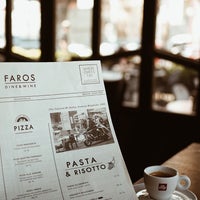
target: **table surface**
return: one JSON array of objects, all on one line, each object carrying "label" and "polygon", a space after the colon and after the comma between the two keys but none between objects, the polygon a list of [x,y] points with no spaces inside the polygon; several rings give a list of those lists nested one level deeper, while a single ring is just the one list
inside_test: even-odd
[{"label": "table surface", "polygon": [[[199,200],[200,200],[200,143],[192,143],[167,160],[161,165],[163,165],[175,168],[179,171],[180,174],[185,174],[189,176],[191,180],[191,185],[189,189],[191,191],[196,195]],[[134,183],[134,185],[139,183],[143,182],[143,178],[140,179]]]}]

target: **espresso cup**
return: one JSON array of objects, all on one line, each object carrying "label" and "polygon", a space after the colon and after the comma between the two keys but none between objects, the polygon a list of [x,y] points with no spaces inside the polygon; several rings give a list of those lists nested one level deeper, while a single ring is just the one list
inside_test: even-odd
[{"label": "espresso cup", "polygon": [[145,168],[144,171],[144,181],[145,187],[150,197],[157,200],[165,200],[170,199],[173,193],[176,189],[181,190],[186,190],[190,187],[191,183],[191,181],[189,177],[185,175],[180,175],[178,171],[175,169],[170,167],[158,165],[154,166],[150,166]]}]

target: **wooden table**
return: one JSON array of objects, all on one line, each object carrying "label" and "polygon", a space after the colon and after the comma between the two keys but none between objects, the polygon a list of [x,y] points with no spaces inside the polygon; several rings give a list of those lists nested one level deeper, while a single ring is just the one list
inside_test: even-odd
[{"label": "wooden table", "polygon": [[[196,194],[197,198],[200,200],[200,143],[191,143],[191,144],[173,156],[169,159],[165,161],[162,165],[163,165],[175,168],[179,171],[180,174],[185,174],[189,176],[192,182],[190,187],[189,190]],[[133,184],[137,184],[143,182],[143,178],[142,178],[137,181]]]}]

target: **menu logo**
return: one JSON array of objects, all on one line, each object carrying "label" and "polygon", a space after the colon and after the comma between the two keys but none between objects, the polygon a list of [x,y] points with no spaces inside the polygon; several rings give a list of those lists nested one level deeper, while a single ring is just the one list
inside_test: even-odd
[{"label": "menu logo", "polygon": [[93,64],[87,64],[85,65],[79,65],[79,67],[81,78],[81,82],[83,85],[90,84],[95,84],[100,82],[98,75],[98,70],[97,65]]},{"label": "menu logo", "polygon": [[20,88],[31,88],[36,87],[36,83],[35,80],[36,82],[35,74],[18,74],[14,75],[10,74],[12,75],[5,74],[4,77],[5,89]]},{"label": "menu logo", "polygon": [[15,120],[15,124],[13,128],[15,133],[23,133],[32,132],[32,131],[34,128],[32,124],[31,125],[30,120],[28,116],[22,114],[22,115],[17,116]]}]

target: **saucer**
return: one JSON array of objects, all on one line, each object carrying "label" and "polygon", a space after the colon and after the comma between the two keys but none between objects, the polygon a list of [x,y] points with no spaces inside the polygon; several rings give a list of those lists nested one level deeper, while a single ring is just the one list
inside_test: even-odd
[{"label": "saucer", "polygon": [[[171,198],[169,199],[172,200],[198,200],[196,195],[192,192],[188,190],[181,191],[179,190],[175,190]],[[137,196],[139,200],[150,200],[153,199],[149,197],[148,193],[145,188],[144,183],[142,183],[140,184],[134,185],[134,188]]]}]

